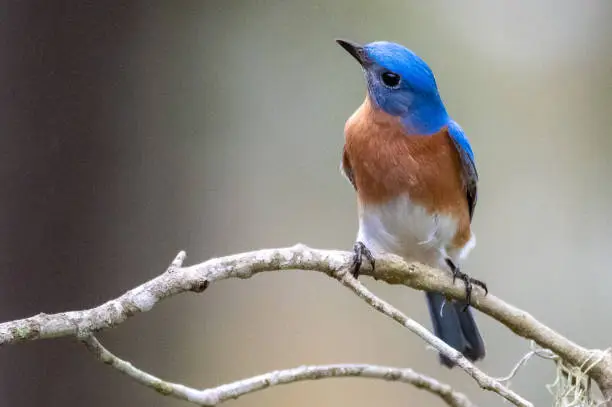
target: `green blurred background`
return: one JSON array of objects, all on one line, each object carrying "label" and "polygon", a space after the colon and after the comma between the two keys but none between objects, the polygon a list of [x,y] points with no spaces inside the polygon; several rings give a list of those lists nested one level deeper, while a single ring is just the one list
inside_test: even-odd
[{"label": "green blurred background", "polygon": [[[612,144],[612,5],[611,1],[464,2],[436,1],[326,1],[208,1],[0,2],[0,50],[0,319],[95,306],[162,272],[180,248],[188,251],[188,264],[235,252],[301,243],[323,248],[350,249],[357,231],[355,193],[338,172],[345,120],[363,100],[365,89],[359,66],[334,42],[337,36],[364,42],[383,39],[399,42],[419,53],[433,68],[448,109],[471,138],[481,178],[474,228],[479,241],[464,269],[487,282],[491,291],[586,347],[609,347],[612,325],[604,318],[609,308],[612,187],[610,183]],[[452,384],[483,406],[503,406],[499,397],[481,391],[463,372],[439,367],[436,354],[405,329],[377,313],[333,280],[315,273],[298,271],[214,284],[205,294],[177,296],[99,336],[112,351],[160,377],[198,387],[212,386],[268,371],[304,364],[358,362],[411,367]],[[186,403],[160,396],[96,361],[71,338],[5,347],[0,350],[0,406],[182,406]],[[406,385],[359,379],[334,379],[277,387],[227,403],[234,406],[443,406],[437,398]],[[480,366],[494,376],[505,376],[530,345],[484,315],[476,314],[489,350]],[[512,381],[512,387],[537,405],[551,404],[545,385],[554,380],[554,367],[546,361],[534,360]],[[423,293],[363,279],[370,289],[430,328]]]}]

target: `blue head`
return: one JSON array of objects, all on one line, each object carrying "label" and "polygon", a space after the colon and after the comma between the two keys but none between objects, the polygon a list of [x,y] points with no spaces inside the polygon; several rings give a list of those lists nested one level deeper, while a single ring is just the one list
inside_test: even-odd
[{"label": "blue head", "polygon": [[335,40],[361,64],[364,72],[369,94],[376,106],[391,115],[399,117],[409,133],[422,134],[431,134],[436,132],[450,121],[440,96],[432,70],[420,57],[410,50],[398,44],[384,41],[373,42],[363,45],[344,40]]}]

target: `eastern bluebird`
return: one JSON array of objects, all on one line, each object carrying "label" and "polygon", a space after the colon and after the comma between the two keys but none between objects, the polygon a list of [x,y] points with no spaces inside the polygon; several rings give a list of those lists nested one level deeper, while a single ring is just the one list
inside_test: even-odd
[{"label": "eastern bluebird", "polygon": [[[364,256],[374,266],[373,253],[394,253],[409,261],[416,261],[451,272],[454,278],[464,280],[466,287],[466,301],[445,304],[445,298],[441,293],[427,292],[426,296],[435,334],[473,362],[485,357],[485,346],[469,306],[471,298],[472,284],[481,286],[486,292],[486,285],[460,271],[458,265],[475,246],[476,241],[470,227],[477,199],[477,186],[478,176],[470,143],[460,126],[450,117],[439,94],[435,78],[429,66],[415,53],[399,44],[381,41],[362,45],[344,40],[335,40],[361,64],[367,85],[366,99],[347,121],[344,128],[345,142],[340,169],[357,192],[359,228],[354,250],[353,272],[356,278]],[[454,367],[452,361],[440,355],[440,361],[449,368]]]}]

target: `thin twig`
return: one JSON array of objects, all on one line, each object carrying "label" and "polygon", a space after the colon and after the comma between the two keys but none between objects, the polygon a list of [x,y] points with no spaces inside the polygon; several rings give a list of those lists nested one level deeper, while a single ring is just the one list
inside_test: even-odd
[{"label": "thin twig", "polygon": [[235,399],[241,396],[281,384],[287,384],[302,381],[341,377],[352,377],[371,378],[406,383],[427,391],[439,397],[452,407],[477,407],[463,394],[455,391],[448,385],[410,369],[364,364],[342,364],[311,366],[301,366],[296,368],[271,372],[212,388],[200,390],[180,384],[165,381],[141,370],[111,353],[93,335],[87,335],[81,339],[87,348],[91,352],[102,362],[109,365],[143,385],[153,389],[161,394],[190,402],[203,406],[214,406],[231,399]]},{"label": "thin twig", "polygon": [[538,357],[550,360],[555,360],[559,358],[556,355],[548,349],[538,348],[536,344],[532,340],[531,347],[531,351],[528,352],[520,359],[507,376],[496,378],[496,380],[502,383],[507,383],[515,377],[518,372],[532,357],[537,355]]},{"label": "thin twig", "polygon": [[372,293],[362,284],[352,276],[348,269],[338,273],[337,278],[357,295],[378,311],[391,318],[414,333],[430,345],[439,352],[451,360],[475,379],[481,388],[492,391],[500,395],[515,405],[520,406],[533,406],[530,402],[503,385],[498,381],[487,375],[475,366],[459,352],[447,344],[421,325],[401,312],[390,304],[379,298]]}]

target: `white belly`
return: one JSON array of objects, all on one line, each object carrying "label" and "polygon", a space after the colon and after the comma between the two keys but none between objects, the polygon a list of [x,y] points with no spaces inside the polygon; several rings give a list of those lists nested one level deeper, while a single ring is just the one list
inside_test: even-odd
[{"label": "white belly", "polygon": [[360,212],[359,229],[357,240],[362,242],[372,251],[376,253],[389,252],[400,256],[409,261],[417,261],[435,267],[447,269],[444,259],[449,256],[456,265],[467,256],[476,243],[474,234],[463,248],[456,249],[451,245],[457,229],[457,222],[447,215],[429,214],[423,207],[413,204],[408,196],[404,195],[384,204],[371,205],[367,204],[360,204]]}]

